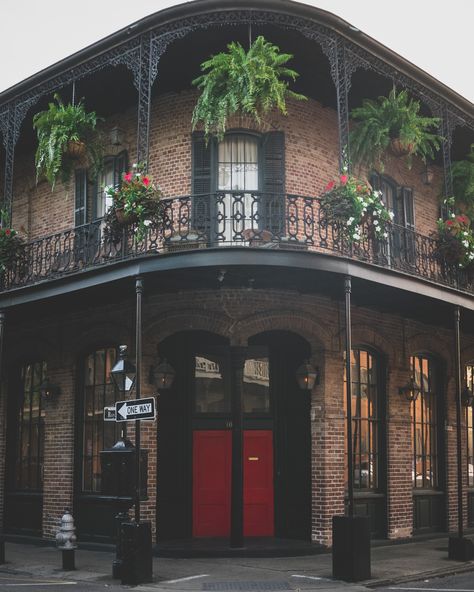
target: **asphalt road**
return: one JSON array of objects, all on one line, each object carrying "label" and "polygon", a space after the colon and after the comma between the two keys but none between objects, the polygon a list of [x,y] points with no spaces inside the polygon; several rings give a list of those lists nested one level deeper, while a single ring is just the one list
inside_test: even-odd
[{"label": "asphalt road", "polygon": [[406,583],[389,587],[377,588],[381,592],[414,592],[421,591],[430,592],[434,591],[443,592],[474,592],[474,572],[468,572],[455,575],[414,582]]},{"label": "asphalt road", "polygon": [[13,591],[30,590],[33,592],[99,592],[110,591],[112,592],[120,590],[123,592],[126,588],[119,586],[101,583],[78,582],[73,580],[66,580],[66,581],[38,578],[31,576],[29,577],[24,575],[8,574],[2,573],[0,576],[0,591],[10,592]]}]

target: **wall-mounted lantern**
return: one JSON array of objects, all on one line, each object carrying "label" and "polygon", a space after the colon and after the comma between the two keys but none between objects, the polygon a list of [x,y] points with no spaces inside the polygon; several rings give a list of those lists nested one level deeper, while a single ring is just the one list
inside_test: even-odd
[{"label": "wall-mounted lantern", "polygon": [[296,372],[296,377],[299,387],[304,390],[311,390],[318,381],[319,379],[319,369],[314,367],[308,360],[299,366]]},{"label": "wall-mounted lantern", "polygon": [[52,383],[51,382],[48,377],[45,377],[39,388],[40,397],[49,400],[51,400],[57,397],[60,393],[60,387]]},{"label": "wall-mounted lantern", "polygon": [[155,384],[158,390],[163,390],[168,389],[172,386],[176,373],[173,367],[168,363],[166,359],[158,360],[158,364],[155,366],[151,365],[149,373],[149,384]]},{"label": "wall-mounted lantern", "polygon": [[411,402],[416,400],[421,391],[421,389],[413,377],[412,377],[405,386],[399,388],[399,394],[405,396],[407,400]]}]

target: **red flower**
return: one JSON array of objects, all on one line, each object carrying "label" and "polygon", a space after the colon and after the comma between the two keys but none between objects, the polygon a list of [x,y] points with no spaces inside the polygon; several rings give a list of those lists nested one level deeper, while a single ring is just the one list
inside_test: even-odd
[{"label": "red flower", "polygon": [[452,226],[453,222],[452,220],[447,220],[446,223],[447,226]]},{"label": "red flower", "polygon": [[348,176],[346,175],[341,175],[340,178],[341,183],[344,185],[346,184],[348,180]]},{"label": "red flower", "polygon": [[145,187],[148,187],[149,183],[150,185],[150,180],[149,178],[145,176],[142,180]]},{"label": "red flower", "polygon": [[124,174],[124,181],[129,182],[132,180],[132,174],[131,172]]},{"label": "red flower", "polygon": [[330,181],[327,185],[325,189],[325,191],[330,191],[335,185],[335,181]]},{"label": "red flower", "polygon": [[8,227],[5,231],[5,235],[8,236],[10,236],[11,232],[11,231]]}]

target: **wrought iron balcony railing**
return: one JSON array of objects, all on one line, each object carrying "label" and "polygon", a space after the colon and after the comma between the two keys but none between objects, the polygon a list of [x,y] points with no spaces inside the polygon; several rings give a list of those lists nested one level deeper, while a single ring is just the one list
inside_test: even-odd
[{"label": "wrought iron balcony railing", "polygon": [[298,250],[340,256],[402,272],[461,290],[474,292],[474,280],[469,274],[444,260],[438,255],[435,239],[396,225],[389,226],[387,239],[382,241],[374,238],[369,225],[365,225],[362,241],[350,242],[344,225],[328,223],[320,206],[319,198],[236,191],[163,199],[163,218],[160,224],[150,225],[143,240],[137,240],[134,226],[125,227],[122,236],[113,238],[108,236],[101,221],[58,233],[28,243],[17,258],[13,267],[4,273],[1,290],[5,291],[45,281],[126,260],[194,249],[246,247],[264,249]]}]

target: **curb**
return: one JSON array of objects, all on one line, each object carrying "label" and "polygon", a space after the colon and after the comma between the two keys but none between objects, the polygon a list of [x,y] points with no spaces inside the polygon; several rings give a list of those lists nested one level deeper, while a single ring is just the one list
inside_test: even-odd
[{"label": "curb", "polygon": [[465,573],[474,570],[474,562],[470,562],[466,563],[462,563],[455,567],[442,568],[440,569],[423,572],[415,573],[404,576],[374,580],[367,580],[363,582],[359,583],[368,588],[377,588],[394,585],[402,583],[410,582],[439,577],[443,577],[460,573]]}]

